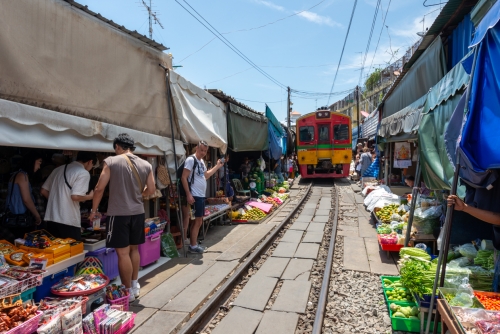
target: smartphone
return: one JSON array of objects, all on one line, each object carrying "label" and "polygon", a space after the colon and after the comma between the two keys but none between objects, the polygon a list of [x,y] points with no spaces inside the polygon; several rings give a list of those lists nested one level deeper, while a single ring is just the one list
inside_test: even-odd
[{"label": "smartphone", "polygon": [[225,162],[225,158],[221,158],[220,160],[223,165]]}]

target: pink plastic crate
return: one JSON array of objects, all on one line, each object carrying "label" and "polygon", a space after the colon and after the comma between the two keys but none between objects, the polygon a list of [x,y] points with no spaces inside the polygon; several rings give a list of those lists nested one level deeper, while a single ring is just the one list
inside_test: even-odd
[{"label": "pink plastic crate", "polygon": [[36,332],[43,312],[39,311],[37,311],[37,315],[20,325],[6,332],[5,334],[21,334],[34,333]]},{"label": "pink plastic crate", "polygon": [[129,330],[133,328],[134,326],[134,325],[136,314],[132,314],[130,320],[122,325],[121,328],[114,334],[125,334],[129,332]]},{"label": "pink plastic crate", "polygon": [[123,311],[129,311],[129,297],[128,295],[114,300],[107,298],[108,303],[111,305],[119,305],[123,306]]},{"label": "pink plastic crate", "polygon": [[161,246],[161,236],[162,232],[158,232],[156,233],[145,237],[145,243],[138,246],[138,248],[140,255],[140,266],[142,267],[152,263],[156,261],[160,258]]}]

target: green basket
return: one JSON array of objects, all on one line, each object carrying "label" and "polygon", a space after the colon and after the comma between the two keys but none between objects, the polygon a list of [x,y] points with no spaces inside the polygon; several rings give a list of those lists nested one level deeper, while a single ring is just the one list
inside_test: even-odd
[{"label": "green basket", "polygon": [[[420,333],[421,319],[409,319],[405,318],[393,317],[391,310],[389,308],[389,313],[393,331],[402,331],[409,332]],[[441,333],[441,321],[438,325],[438,332]],[[431,331],[434,325],[434,321],[432,321],[430,327]],[[427,323],[427,319],[424,319],[424,328]]]},{"label": "green basket", "polygon": [[[413,303],[415,301],[398,300],[389,300],[388,298],[387,291],[391,291],[395,289],[391,288],[388,288],[383,290],[386,303],[397,302],[411,302]],[[407,289],[403,288],[397,288],[400,289],[407,291]]]},{"label": "green basket", "polygon": [[[30,289],[25,291],[20,294],[20,297],[23,303],[25,302],[33,299],[34,293],[36,291],[36,287],[34,287]],[[14,301],[18,300],[18,296],[17,298],[14,298],[13,302]]]},{"label": "green basket", "polygon": [[395,282],[400,280],[402,278],[399,276],[382,276],[380,277],[382,284],[382,288],[385,289],[390,289],[390,287],[386,287],[384,283],[384,279],[390,280],[391,282]]}]

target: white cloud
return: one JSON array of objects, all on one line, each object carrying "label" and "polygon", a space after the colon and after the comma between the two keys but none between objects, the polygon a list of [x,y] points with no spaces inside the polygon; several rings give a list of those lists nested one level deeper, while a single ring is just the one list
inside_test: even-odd
[{"label": "white cloud", "polygon": [[260,0],[256,0],[254,1],[265,6],[272,9],[280,11],[285,11],[285,8],[281,6],[275,4],[269,1]]},{"label": "white cloud", "polygon": [[327,25],[333,27],[341,27],[343,26],[339,23],[331,19],[330,17],[324,16],[319,15],[313,12],[305,11],[298,13],[297,15],[311,22],[322,25]]},{"label": "white cloud", "polygon": [[408,24],[402,27],[398,28],[394,28],[389,26],[390,35],[408,38],[414,40],[420,38],[416,34],[417,32],[421,32],[423,28],[426,29],[430,27],[436,18],[439,14],[439,9],[425,16],[425,21],[423,21],[423,15],[419,16],[414,19]]}]

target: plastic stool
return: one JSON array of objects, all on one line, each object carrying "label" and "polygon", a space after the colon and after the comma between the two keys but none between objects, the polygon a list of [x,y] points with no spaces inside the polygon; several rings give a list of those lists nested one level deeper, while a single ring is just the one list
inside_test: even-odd
[{"label": "plastic stool", "polygon": [[[92,294],[87,296],[89,299],[86,304],[86,313],[84,314],[90,314],[91,311],[92,313],[92,309],[94,309],[103,304],[107,301],[106,300],[105,288],[102,289]],[[95,303],[100,303],[96,307],[92,308],[92,304],[94,304]]]}]

